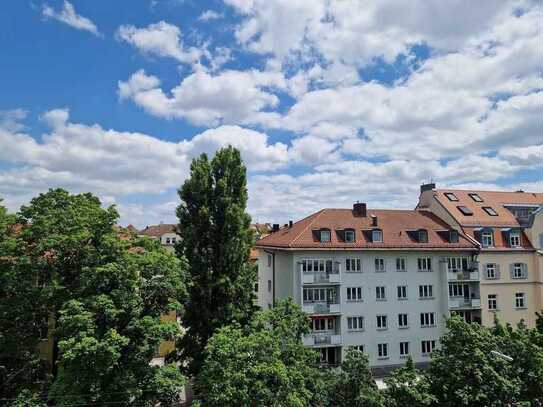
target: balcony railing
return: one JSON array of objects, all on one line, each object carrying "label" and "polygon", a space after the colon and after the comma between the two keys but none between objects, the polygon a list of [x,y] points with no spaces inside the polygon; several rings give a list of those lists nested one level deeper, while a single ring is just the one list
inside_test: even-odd
[{"label": "balcony railing", "polygon": [[479,276],[479,272],[477,271],[469,271],[466,270],[462,271],[448,271],[448,280],[451,281],[479,281],[480,277]]},{"label": "balcony railing", "polygon": [[450,297],[449,300],[449,308],[453,309],[470,308],[480,308],[481,306],[481,299],[479,298],[472,298]]},{"label": "balcony railing", "polygon": [[316,346],[320,347],[328,345],[333,346],[341,345],[341,335],[337,334],[333,332],[318,332],[320,333],[313,332],[303,337],[303,344],[306,346]]},{"label": "balcony railing", "polygon": [[313,284],[340,283],[340,275],[339,271],[335,271],[331,272],[302,272],[302,284]]},{"label": "balcony railing", "polygon": [[309,314],[331,314],[340,313],[340,303],[316,302],[304,302],[303,305],[303,311]]}]

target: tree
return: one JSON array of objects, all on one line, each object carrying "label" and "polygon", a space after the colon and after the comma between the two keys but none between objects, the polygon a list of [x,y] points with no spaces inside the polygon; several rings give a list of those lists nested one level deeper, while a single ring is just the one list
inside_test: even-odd
[{"label": "tree", "polygon": [[[119,215],[113,207],[102,208],[99,200],[90,194],[72,195],[60,188],[40,195],[21,209],[18,215],[20,252],[13,258],[14,268],[20,275],[30,276],[31,286],[38,287],[40,295],[34,298],[33,307],[44,310],[49,317],[54,352],[52,359],[54,367],[58,367],[49,394],[49,400],[58,406],[80,404],[106,405],[112,403],[132,402],[151,406],[181,390],[184,381],[176,366],[150,366],[157,345],[165,339],[174,340],[181,335],[178,323],[162,321],[161,316],[170,311],[179,311],[185,295],[184,276],[185,264],[173,254],[169,254],[156,242],[138,238],[114,227]],[[12,296],[20,298],[23,292],[14,291]]]},{"label": "tree", "polygon": [[249,261],[251,245],[253,241],[253,233],[250,229],[250,216],[245,212],[247,202],[246,171],[238,151],[230,146],[219,151],[210,162],[205,154],[192,161],[190,176],[178,192],[182,202],[177,209],[181,239],[177,248],[179,255],[187,258],[189,275],[188,288],[189,294],[182,317],[182,324],[187,330],[179,345],[182,360],[189,362],[189,372],[194,375],[198,373],[203,361],[205,347],[209,339],[221,327],[236,323],[244,326],[249,322],[256,309],[253,289],[256,278],[255,270]]},{"label": "tree", "polygon": [[366,354],[359,350],[353,348],[349,348],[340,370],[336,372],[330,393],[334,397],[331,401],[331,405],[342,407],[379,407],[384,406],[384,400],[377,386],[369,368],[369,362]]},{"label": "tree", "polygon": [[243,327],[232,325],[221,328],[210,339],[206,348],[206,357],[200,373],[197,377],[196,388],[201,404],[205,406],[222,406],[226,405],[247,406],[304,406],[315,405],[323,389],[322,374],[317,367],[317,353],[304,346],[301,339],[303,334],[309,332],[309,321],[307,315],[295,304],[290,300],[283,300],[270,310],[260,312],[249,326]]},{"label": "tree", "polygon": [[386,405],[393,407],[403,407],[407,406],[414,407],[432,406],[436,401],[435,397],[431,394],[429,384],[424,372],[420,372],[416,370],[413,361],[410,356],[404,366],[393,371],[390,376],[384,379],[387,387],[385,392],[386,398]]},{"label": "tree", "polygon": [[437,399],[440,406],[505,406],[518,400],[521,386],[509,362],[497,356],[493,352],[501,350],[499,342],[489,329],[476,324],[470,324],[463,321],[460,317],[456,316],[447,320],[448,332],[441,338],[441,348],[434,351],[427,376],[430,382],[431,391]]}]

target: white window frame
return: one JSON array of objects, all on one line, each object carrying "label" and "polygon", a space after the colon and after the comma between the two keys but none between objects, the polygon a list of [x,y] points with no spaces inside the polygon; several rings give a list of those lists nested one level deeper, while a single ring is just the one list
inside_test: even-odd
[{"label": "white window frame", "polygon": [[418,237],[419,243],[428,243],[429,239],[428,231],[424,229],[422,229],[418,231]]},{"label": "white window frame", "polygon": [[435,312],[424,312],[420,314],[420,320],[421,318],[420,324],[421,328],[434,327],[436,326],[436,319]]},{"label": "white window frame", "polygon": [[407,341],[401,341],[403,342],[399,342],[399,352],[400,358],[404,358],[408,356],[410,354],[409,349],[409,342]]},{"label": "white window frame", "polygon": [[386,272],[386,262],[384,258],[375,258],[374,261],[374,268],[375,272]]},{"label": "white window frame", "polygon": [[432,299],[434,298],[433,293],[433,285],[419,285],[419,299]]},{"label": "white window frame", "polygon": [[434,350],[436,346],[436,340],[422,340],[421,343],[421,353],[423,356],[427,356],[431,354]]},{"label": "white window frame", "polygon": [[360,258],[349,258],[345,260],[345,271],[348,272],[362,272],[362,263]]},{"label": "white window frame", "polygon": [[380,315],[376,315],[376,324],[377,330],[381,330],[380,331],[389,329],[388,328],[388,318],[386,314],[378,314]]},{"label": "white window frame", "polygon": [[375,243],[382,243],[383,241],[383,233],[381,229],[373,229],[372,232],[372,242]]},{"label": "white window frame", "polygon": [[357,286],[353,287],[346,287],[346,301],[349,302],[359,302],[363,301],[363,290],[362,286]]},{"label": "white window frame", "polygon": [[[327,229],[321,229],[320,232],[320,242],[327,243],[331,242],[331,231]],[[328,238],[324,240],[324,236],[328,236]]]},{"label": "white window frame", "polygon": [[422,257],[417,259],[418,271],[421,272],[431,272],[432,270],[432,258],[430,257]]},{"label": "white window frame", "polygon": [[509,235],[509,241],[510,247],[519,247],[521,246],[520,241],[520,233],[517,231],[511,231]]},{"label": "white window frame", "polygon": [[409,317],[407,313],[399,313],[398,316],[398,328],[400,329],[404,329],[409,328]]},{"label": "white window frame", "polygon": [[524,263],[513,263],[513,273],[512,278],[515,279],[524,279],[528,276],[526,276],[524,271],[525,269]]},{"label": "white window frame", "polygon": [[[356,238],[355,231],[351,229],[348,229],[344,231],[345,239],[344,239],[346,243],[354,243]],[[347,239],[347,237],[349,234],[352,238]]]},{"label": "white window frame", "polygon": [[351,316],[347,317],[347,330],[352,332],[356,331],[361,332],[359,331],[364,331],[364,317],[362,316]]},{"label": "white window frame", "polygon": [[488,303],[488,308],[490,311],[494,311],[498,310],[497,301],[497,294],[488,294],[488,299],[487,297]]},{"label": "white window frame", "polygon": [[406,258],[400,257],[402,258],[396,258],[396,271],[399,272],[406,272],[407,270],[406,264],[407,266]]},{"label": "white window frame", "polygon": [[376,286],[376,301],[385,301],[387,300],[386,291],[386,286]]},{"label": "white window frame", "polygon": [[408,286],[406,285],[401,285],[397,286],[397,299],[400,300],[407,300],[408,298]]},{"label": "white window frame", "polygon": [[388,349],[388,343],[379,343],[378,346],[378,359],[387,359],[389,358]]},{"label": "white window frame", "polygon": [[486,263],[485,266],[485,273],[486,279],[497,279],[497,267],[496,263]]},{"label": "white window frame", "polygon": [[484,231],[485,232],[481,232],[481,245],[484,247],[493,247],[494,243],[493,237],[493,233],[492,232]]},{"label": "white window frame", "polygon": [[526,293],[516,293],[515,296],[515,308],[518,309],[523,309],[527,308],[526,305]]}]

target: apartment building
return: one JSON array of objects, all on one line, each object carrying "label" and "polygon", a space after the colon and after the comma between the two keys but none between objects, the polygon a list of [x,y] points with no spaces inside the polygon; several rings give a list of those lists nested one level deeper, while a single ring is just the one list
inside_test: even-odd
[{"label": "apartment building", "polygon": [[477,244],[480,250],[478,257],[481,275],[482,323],[487,326],[491,326],[496,315],[501,321],[515,325],[522,319],[529,326],[535,326],[535,312],[543,310],[543,251],[543,217],[542,213],[543,193],[466,190],[436,189],[435,184],[426,184],[421,186],[421,192],[417,209],[425,212],[430,211]]},{"label": "apartment building", "polygon": [[175,249],[175,244],[180,238],[177,232],[177,225],[161,223],[157,225],[150,225],[143,229],[137,233],[141,236],[145,236],[150,238],[159,240],[162,245],[168,250],[173,252]]},{"label": "apartment building", "polygon": [[474,260],[477,250],[476,246],[463,232],[452,228],[430,212],[410,210],[368,210],[365,203],[355,203],[352,209],[324,209],[301,220],[278,229],[257,242],[259,253],[259,305],[264,308],[271,307],[278,299],[292,297],[312,318],[312,332],[303,339],[305,344],[320,350],[322,364],[335,365],[341,362],[348,347],[357,347],[368,354],[371,366],[376,370],[387,370],[402,363],[409,354],[417,364],[425,364],[445,330],[444,317],[452,312],[459,312],[468,320],[477,322],[481,319],[479,277]]}]

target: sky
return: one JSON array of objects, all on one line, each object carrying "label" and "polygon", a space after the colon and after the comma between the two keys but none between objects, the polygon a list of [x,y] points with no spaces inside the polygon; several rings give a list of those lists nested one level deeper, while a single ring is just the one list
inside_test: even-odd
[{"label": "sky", "polygon": [[0,197],[11,211],[52,187],[97,194],[105,205],[117,205],[121,224],[141,227],[158,222],[175,222],[177,190],[189,174],[191,160],[203,153],[211,154],[228,144],[240,149],[248,170],[249,212],[255,222],[285,223],[326,207],[350,207],[355,201],[366,202],[370,208],[414,208],[421,183],[433,181],[441,188],[468,188],[543,191],[543,2],[535,0],[448,0],[103,0],[3,0],[0,13]]}]

